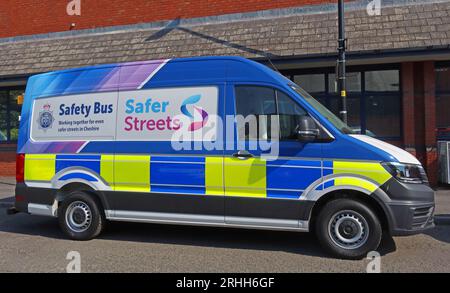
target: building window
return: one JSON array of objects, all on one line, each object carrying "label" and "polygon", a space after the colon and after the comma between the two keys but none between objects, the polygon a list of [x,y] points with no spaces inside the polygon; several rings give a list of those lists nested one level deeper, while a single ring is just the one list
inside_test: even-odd
[{"label": "building window", "polygon": [[[392,68],[383,68],[375,67],[371,70],[353,68],[349,68],[346,76],[347,98],[348,125],[356,132],[365,134],[388,140],[393,140],[400,139],[401,135],[401,106],[400,73],[398,69],[394,66],[389,66]],[[336,76],[333,69],[324,69],[322,73],[316,70],[310,74],[295,73],[290,75],[292,80],[309,92],[317,99],[335,114],[339,116],[340,104],[340,97],[337,92],[336,84]]]},{"label": "building window", "polygon": [[[347,100],[348,125],[358,132],[362,131],[361,130],[361,118],[360,114],[361,102],[361,72],[346,72],[346,78]],[[340,97],[338,93],[336,76],[333,72],[328,75],[328,94],[329,94],[327,98],[328,102],[327,106],[333,113],[339,117],[340,107]]]},{"label": "building window", "polygon": [[303,75],[295,75],[294,78],[294,82],[297,84],[309,93],[324,93],[326,89],[325,84],[325,75],[323,74],[305,74]]},{"label": "building window", "polygon": [[[360,92],[361,90],[361,72],[347,72],[346,75],[346,88],[347,92]],[[334,73],[330,73],[328,78],[329,82],[329,92],[332,93],[338,93],[336,76]]]},{"label": "building window", "polygon": [[18,104],[18,97],[24,94],[24,88],[13,88],[9,89],[0,89],[0,143],[16,142],[18,138],[19,124],[20,119],[21,105]]},{"label": "building window", "polygon": [[396,92],[400,90],[399,81],[399,74],[398,70],[379,70],[375,71],[369,71],[365,72],[365,91],[382,92]]},{"label": "building window", "polygon": [[448,113],[448,109],[450,109],[450,66],[448,67],[442,67],[436,68],[436,124],[438,128],[450,128],[450,116]]},{"label": "building window", "polygon": [[7,110],[8,98],[8,93],[5,91],[0,91],[0,142],[3,142],[8,140],[7,131],[8,133],[8,114]]},{"label": "building window", "polygon": [[400,136],[401,130],[400,117],[401,119],[401,101],[399,95],[391,95],[387,94],[381,95],[365,94],[365,104],[366,126],[365,124],[366,134],[373,135],[380,137],[396,138]]},{"label": "building window", "polygon": [[369,131],[379,137],[395,138],[400,137],[401,131],[401,108],[400,77],[399,70],[392,69],[394,70],[384,70],[368,71],[364,72],[364,76],[365,84],[364,89],[366,122],[365,127],[367,133],[370,134]]}]

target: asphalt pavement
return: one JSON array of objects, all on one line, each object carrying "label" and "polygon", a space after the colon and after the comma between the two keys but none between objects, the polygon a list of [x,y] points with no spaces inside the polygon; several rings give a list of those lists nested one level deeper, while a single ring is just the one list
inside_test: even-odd
[{"label": "asphalt pavement", "polygon": [[[79,252],[81,259],[81,272],[315,272],[365,272],[370,260],[349,261],[331,258],[320,248],[314,236],[308,233],[282,232],[218,228],[128,223],[111,223],[105,232],[96,239],[84,242],[67,240],[60,230],[56,219],[22,214],[6,217],[4,208],[0,208],[0,272],[65,272],[69,262],[66,258],[69,252],[74,251]],[[450,272],[450,226],[438,226],[425,234],[391,239],[384,239],[379,251],[381,255],[380,264],[381,272]]]}]

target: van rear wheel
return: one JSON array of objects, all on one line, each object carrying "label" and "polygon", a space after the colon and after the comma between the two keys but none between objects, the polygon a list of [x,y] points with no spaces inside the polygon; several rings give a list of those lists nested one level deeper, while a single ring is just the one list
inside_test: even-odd
[{"label": "van rear wheel", "polygon": [[317,237],[320,243],[325,249],[336,257],[348,259],[360,259],[366,256],[368,252],[378,249],[382,236],[382,228],[379,219],[370,207],[363,203],[356,200],[346,199],[337,199],[329,202],[322,208],[316,220],[316,231]]},{"label": "van rear wheel", "polygon": [[106,221],[101,209],[101,205],[90,195],[81,191],[76,191],[69,194],[67,198],[63,201],[58,210],[58,218],[60,226],[64,233],[70,238],[74,240],[89,240],[94,238],[100,234],[104,227]]}]

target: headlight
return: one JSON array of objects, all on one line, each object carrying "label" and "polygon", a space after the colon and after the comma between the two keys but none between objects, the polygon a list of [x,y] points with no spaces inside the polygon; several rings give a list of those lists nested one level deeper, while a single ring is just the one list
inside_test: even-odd
[{"label": "headlight", "polygon": [[395,178],[400,181],[406,183],[428,183],[428,179],[424,169],[421,165],[409,164],[393,162],[386,162],[382,163],[383,167]]}]

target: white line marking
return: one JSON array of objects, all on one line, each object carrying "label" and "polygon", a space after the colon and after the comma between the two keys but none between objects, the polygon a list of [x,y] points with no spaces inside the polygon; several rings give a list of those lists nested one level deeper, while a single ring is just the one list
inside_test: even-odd
[{"label": "white line marking", "polygon": [[85,142],[84,142],[82,146],[75,152],[78,153],[91,141],[87,141]]},{"label": "white line marking", "polygon": [[171,60],[172,59],[167,59],[163,61],[149,76],[139,85],[138,89],[140,89],[155,75],[167,62]]}]

